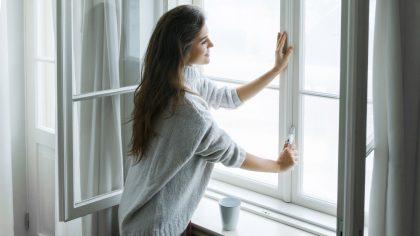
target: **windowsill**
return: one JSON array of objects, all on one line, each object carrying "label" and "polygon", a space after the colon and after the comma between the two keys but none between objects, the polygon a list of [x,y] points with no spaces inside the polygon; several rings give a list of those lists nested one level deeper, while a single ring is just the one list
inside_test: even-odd
[{"label": "windowsill", "polygon": [[[336,217],[293,204],[287,203],[277,199],[216,180],[212,179],[209,184],[205,196],[200,202],[192,218],[192,223],[198,228],[209,233],[225,235],[259,235],[262,231],[266,235],[335,235]],[[242,199],[240,215],[237,229],[233,231],[223,231],[218,204],[218,200],[227,195],[235,196]]]}]

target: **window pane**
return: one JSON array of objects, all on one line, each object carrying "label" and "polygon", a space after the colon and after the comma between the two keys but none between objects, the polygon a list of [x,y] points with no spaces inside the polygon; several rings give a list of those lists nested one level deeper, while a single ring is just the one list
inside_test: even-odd
[{"label": "window pane", "polygon": [[302,190],[303,194],[334,203],[336,203],[337,193],[338,159],[339,111],[339,99],[324,98],[313,96],[302,95],[302,124],[301,126],[302,142],[300,147],[302,171]]},{"label": "window pane", "polygon": [[35,26],[36,34],[36,52],[38,57],[51,59],[54,60],[55,56],[54,45],[55,45],[54,41],[53,18],[52,4],[52,0],[35,0],[36,8],[36,28]]},{"label": "window pane", "polygon": [[374,155],[374,151],[372,151],[366,159],[365,174],[365,212],[368,212],[370,200],[370,194],[372,183],[373,165]]},{"label": "window pane", "polygon": [[133,107],[125,108],[129,100],[132,104],[133,98],[131,94],[129,95],[117,95],[110,97],[104,97],[80,101],[73,103],[73,154],[74,196],[76,203],[98,195],[121,189],[123,185],[123,153],[128,153],[123,144],[127,141],[123,131],[126,130],[126,125],[122,125],[129,119],[127,115],[124,111]]},{"label": "window pane", "polygon": [[36,107],[37,127],[41,128],[45,128],[53,130],[55,129],[55,113],[56,111],[55,102],[56,87],[55,82],[55,63],[45,62],[41,62],[37,61],[36,64],[36,79],[35,77],[36,85]]},{"label": "window pane", "polygon": [[366,132],[366,143],[368,144],[373,141],[374,134],[373,131],[373,105],[372,103],[368,103],[367,105],[367,109]]},{"label": "window pane", "polygon": [[376,4],[376,0],[370,0],[369,13],[369,29],[368,52],[368,91],[367,98],[368,102],[367,107],[367,133],[366,142],[369,143],[373,141],[374,134],[373,133],[373,113],[372,94],[373,90],[372,89],[372,77],[373,69],[372,71],[373,65],[372,67],[373,59],[373,45],[375,14]]},{"label": "window pane", "polygon": [[[225,109],[221,108],[217,110],[212,109],[211,111],[218,125],[227,132],[234,141],[248,152],[266,159],[276,160],[278,155],[279,141],[279,90],[265,89],[252,99],[247,101],[245,106],[244,104],[238,108],[234,110]],[[228,171],[232,173],[268,184],[276,186],[278,181],[278,175],[274,173],[267,173],[248,171],[237,168],[228,168],[219,163],[216,166],[217,169]],[[216,82],[218,86],[228,86],[232,87],[237,85],[219,82]]]},{"label": "window pane", "polygon": [[340,68],[340,45],[341,11],[341,1],[337,0],[305,0],[303,3],[304,12],[303,16],[304,32],[303,38],[304,60],[304,71],[303,88],[307,90],[335,94],[339,94]]},{"label": "window pane", "polygon": [[188,5],[192,4],[192,0],[168,0],[168,10],[170,10],[175,7],[181,5]]},{"label": "window pane", "polygon": [[125,33],[125,43],[123,68],[124,72],[124,77],[121,81],[121,87],[134,85],[139,83],[140,73],[140,21],[140,7],[141,3],[137,0],[124,0],[122,3],[124,6],[123,22],[125,22],[124,27],[126,28]]},{"label": "window pane", "polygon": [[[121,2],[121,6],[112,0],[96,1],[88,1],[72,1],[72,47],[73,79],[73,94],[77,95],[79,94],[134,85],[138,84],[139,80],[139,76],[135,80],[130,76],[121,76],[125,65],[125,73],[129,68],[137,70],[135,74],[139,75],[139,66],[134,65],[139,63],[140,46],[135,45],[140,43],[139,36],[139,4],[133,0]],[[128,64],[124,64],[128,59]]]},{"label": "window pane", "polygon": [[[277,32],[280,31],[280,0],[266,0],[262,1],[246,0],[232,0],[228,1],[218,0],[205,0],[204,5],[206,13],[210,39],[214,42],[214,47],[210,49],[210,64],[204,68],[204,73],[211,76],[221,77],[247,81],[251,81],[259,76],[274,65],[274,55],[276,44]],[[271,83],[278,84],[278,79],[274,79]]]}]

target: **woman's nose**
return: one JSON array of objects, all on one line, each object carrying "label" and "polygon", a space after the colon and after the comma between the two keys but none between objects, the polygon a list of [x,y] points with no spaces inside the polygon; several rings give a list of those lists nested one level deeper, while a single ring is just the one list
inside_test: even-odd
[{"label": "woman's nose", "polygon": [[209,48],[213,47],[214,45],[212,41],[209,41]]}]

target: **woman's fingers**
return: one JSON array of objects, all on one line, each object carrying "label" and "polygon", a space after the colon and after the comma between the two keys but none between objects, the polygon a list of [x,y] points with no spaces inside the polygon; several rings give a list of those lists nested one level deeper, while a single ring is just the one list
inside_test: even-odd
[{"label": "woman's fingers", "polygon": [[283,32],[283,36],[281,40],[280,49],[282,50],[284,46],[287,39],[287,33],[285,32]]},{"label": "woman's fingers", "polygon": [[287,57],[289,57],[293,51],[293,47],[292,46],[288,48],[285,55]]},{"label": "woman's fingers", "polygon": [[277,36],[276,49],[276,50],[280,50],[280,48],[281,40],[284,34],[283,32],[279,32]]},{"label": "woman's fingers", "polygon": [[276,50],[280,52],[284,51],[282,50],[284,46],[287,39],[287,34],[284,30],[284,32],[278,33],[277,39],[277,43]]}]

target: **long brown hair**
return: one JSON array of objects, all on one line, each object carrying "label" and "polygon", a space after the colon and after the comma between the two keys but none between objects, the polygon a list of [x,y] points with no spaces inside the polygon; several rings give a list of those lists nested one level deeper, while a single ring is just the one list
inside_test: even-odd
[{"label": "long brown hair", "polygon": [[134,94],[134,109],[132,113],[131,120],[133,121],[131,143],[131,148],[128,154],[133,156],[136,161],[140,161],[147,150],[152,140],[156,135],[154,128],[157,119],[165,109],[170,102],[173,101],[172,112],[173,113],[176,105],[184,98],[185,92],[189,90],[184,86],[183,77],[184,66],[186,65],[193,41],[200,31],[205,22],[205,17],[202,11],[197,7],[189,5],[181,5],[167,12],[159,19],[150,39],[146,52],[141,71],[141,81]]}]

